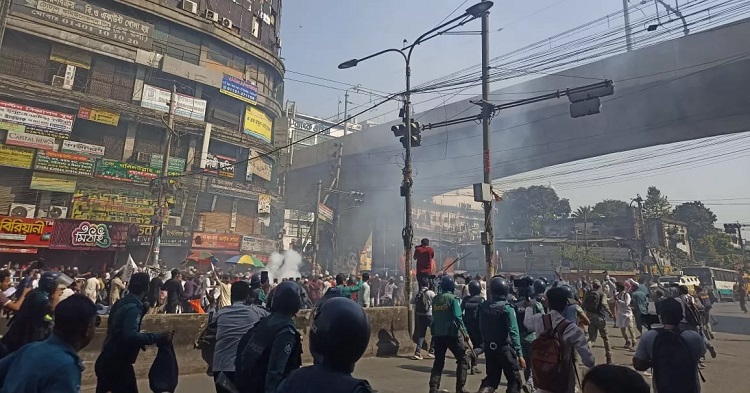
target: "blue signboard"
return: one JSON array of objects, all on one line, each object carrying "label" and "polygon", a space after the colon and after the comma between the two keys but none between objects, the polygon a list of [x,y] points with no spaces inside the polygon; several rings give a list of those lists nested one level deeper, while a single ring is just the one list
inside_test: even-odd
[{"label": "blue signboard", "polygon": [[229,75],[224,75],[220,92],[242,101],[253,104],[257,102],[257,87],[249,82]]}]

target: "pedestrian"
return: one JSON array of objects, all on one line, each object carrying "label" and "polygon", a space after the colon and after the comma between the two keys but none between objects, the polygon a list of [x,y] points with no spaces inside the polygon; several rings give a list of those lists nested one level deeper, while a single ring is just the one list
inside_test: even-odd
[{"label": "pedestrian", "polygon": [[[415,295],[414,303],[415,315],[415,339],[417,345],[412,359],[417,360],[422,360],[421,352],[423,348],[427,330],[431,325],[433,318],[432,302],[436,295],[430,288],[430,283],[428,278],[422,277],[419,290]],[[434,358],[434,348],[431,340],[428,350],[428,357]]]},{"label": "pedestrian", "polygon": [[625,286],[622,282],[618,282],[615,284],[617,292],[615,296],[617,312],[616,317],[616,327],[620,328],[621,333],[625,341],[625,349],[634,349],[636,342],[634,330],[633,312],[630,306],[631,300],[630,294],[626,291]]},{"label": "pedestrian", "polygon": [[125,290],[126,286],[122,279],[124,269],[117,272],[112,280],[110,284],[109,301],[110,306],[117,302],[121,297],[121,293]]},{"label": "pedestrian", "polygon": [[633,366],[637,371],[645,371],[652,367],[654,392],[661,393],[700,393],[699,366],[700,359],[705,356],[706,348],[703,337],[696,331],[684,329],[680,326],[683,319],[683,306],[675,299],[667,299],[662,302],[661,309],[661,319],[663,327],[645,332],[640,341],[632,360]]},{"label": "pedestrian", "polygon": [[74,294],[59,303],[54,312],[55,323],[52,334],[43,341],[28,344],[0,361],[0,384],[4,393],[79,393],[81,389],[81,377],[83,370],[83,362],[77,354],[90,343],[94,336],[95,329],[99,321],[95,304],[86,296],[79,294]]},{"label": "pedestrian", "polygon": [[[679,296],[675,298],[682,307],[682,313],[683,317],[680,323],[680,328],[687,330],[691,330],[699,333],[704,339],[705,346],[713,358],[717,357],[715,349],[711,343],[709,338],[703,329],[702,316],[704,312],[702,304],[694,296],[690,295],[687,286],[681,284],[678,288]],[[699,359],[700,361],[701,367],[703,367],[703,359]]]},{"label": "pedestrian", "polygon": [[217,393],[231,393],[231,391],[223,387],[220,383],[220,379],[222,372],[229,381],[234,381],[235,371],[235,363],[237,352],[237,347],[242,337],[263,318],[267,316],[269,312],[257,304],[246,304],[251,294],[250,285],[244,281],[238,281],[231,284],[231,294],[232,304],[217,311],[212,318],[212,322],[215,326],[216,336],[212,369]]},{"label": "pedestrian", "polygon": [[301,308],[302,287],[296,283],[289,281],[283,281],[272,290],[267,299],[271,313],[268,317],[264,318],[245,334],[237,347],[234,382],[239,392],[244,393],[275,392],[282,380],[301,366],[301,337],[294,324],[293,318]]},{"label": "pedestrian", "polygon": [[92,302],[96,303],[98,299],[98,294],[101,289],[99,279],[94,275],[93,275],[87,279],[85,284],[84,293]]},{"label": "pedestrian", "polygon": [[710,297],[706,290],[701,286],[696,286],[695,288],[696,296],[695,294],[696,300],[703,306],[703,311],[701,315],[700,314],[701,329],[704,333],[709,339],[715,339],[711,327],[711,323],[710,323],[712,304]]},{"label": "pedestrian", "polygon": [[[536,332],[528,329],[523,323],[525,316],[526,307],[525,306],[526,300],[530,301],[532,310],[534,314],[542,314],[545,312],[544,307],[538,296],[537,291],[544,283],[540,280],[533,280],[529,277],[527,284],[532,284],[525,287],[519,288],[519,298],[514,305],[519,332],[521,338],[522,356],[526,366],[523,370],[524,374],[524,380],[521,384],[526,383],[530,386],[534,383],[531,380],[532,371],[531,366],[531,353],[532,345],[536,337]],[[541,289],[541,295],[543,296],[545,290]]]},{"label": "pedestrian", "polygon": [[739,274],[737,281],[735,285],[735,293],[738,299],[741,311],[745,313],[748,312],[746,304],[747,302],[747,283],[743,276]]},{"label": "pedestrian", "polygon": [[[631,301],[631,306],[633,313],[635,324],[640,336],[643,332],[643,327],[647,323],[646,319],[649,312],[649,308],[647,294],[641,288],[637,282],[632,282],[630,291]],[[650,329],[650,325],[648,325],[646,329]],[[645,290],[645,283],[644,288]]]},{"label": "pedestrian", "polygon": [[174,332],[148,333],[141,333],[142,316],[147,312],[147,306],[143,301],[147,293],[150,278],[147,273],[134,273],[131,278],[128,287],[128,295],[121,299],[111,307],[108,321],[107,332],[101,352],[95,363],[95,372],[97,379],[96,393],[138,393],[137,382],[133,365],[136,361],[139,353],[145,345],[153,345],[159,342],[171,342]]},{"label": "pedestrian", "polygon": [[609,314],[608,301],[607,296],[601,288],[601,284],[599,280],[592,281],[592,288],[584,295],[583,302],[583,309],[585,310],[590,321],[588,328],[589,342],[591,346],[596,340],[599,334],[602,338],[604,345],[606,360],[607,365],[612,363],[612,352],[606,324],[606,318],[608,314],[611,318],[613,316]]},{"label": "pedestrian", "polygon": [[216,281],[217,285],[215,290],[218,291],[217,306],[217,310],[231,305],[231,282],[230,284],[231,277],[229,274],[225,274],[219,278],[218,274],[214,272],[216,277]]},{"label": "pedestrian", "polygon": [[361,287],[357,295],[357,300],[360,305],[364,308],[369,308],[371,303],[370,304],[371,298],[371,291],[369,283],[370,277],[369,273],[363,273],[361,281]]},{"label": "pedestrian", "polygon": [[378,274],[374,274],[372,278],[369,283],[371,288],[370,292],[371,296],[371,306],[376,307],[380,306],[380,290],[382,281]]},{"label": "pedestrian", "polygon": [[480,373],[477,364],[477,356],[483,353],[483,342],[479,319],[479,309],[484,300],[481,296],[481,286],[480,282],[476,280],[472,280],[467,284],[468,290],[468,295],[462,299],[461,304],[463,318],[472,346],[475,356],[471,356],[471,373],[476,374]]},{"label": "pedestrian", "polygon": [[434,274],[433,269],[434,250],[429,245],[429,239],[425,238],[421,240],[420,245],[416,246],[413,257],[416,261],[416,278],[419,283],[424,279],[429,279]]},{"label": "pedestrian", "polygon": [[393,278],[394,277],[390,277],[387,283],[384,288],[383,299],[383,306],[394,306],[395,304],[394,296],[396,291],[396,285]]},{"label": "pedestrian", "polygon": [[336,281],[336,287],[339,291],[342,297],[343,296],[351,299],[353,294],[357,293],[362,287],[364,283],[361,280],[356,284],[352,286],[345,285],[346,280],[346,276],[341,273],[337,274],[335,279]]},{"label": "pedestrian", "polygon": [[435,393],[439,392],[442,372],[444,368],[446,351],[450,349],[457,362],[456,375],[456,393],[465,393],[464,387],[467,379],[466,356],[463,340],[459,338],[460,330],[466,334],[466,329],[463,322],[459,299],[454,295],[455,287],[453,279],[448,276],[442,276],[439,289],[440,293],[432,301],[433,319],[431,326],[431,332],[434,342],[435,357],[429,381],[429,393]]},{"label": "pedestrian", "polygon": [[[481,381],[479,393],[493,393],[499,385],[502,371],[507,381],[507,393],[519,393],[522,384],[519,370],[525,369],[526,365],[523,354],[516,314],[512,305],[508,300],[510,292],[510,286],[507,280],[501,276],[496,276],[491,278],[489,283],[491,299],[483,303],[479,309],[479,319],[486,363],[486,377]],[[533,308],[529,306],[524,312],[533,313]]]},{"label": "pedestrian", "polygon": [[262,307],[266,307],[266,295],[262,288],[261,277],[261,273],[256,273],[251,276],[249,285],[250,291],[249,297],[247,300],[247,304],[254,304]]},{"label": "pedestrian", "polygon": [[584,332],[573,323],[566,320],[563,316],[563,312],[569,304],[569,290],[564,287],[554,287],[547,291],[546,296],[549,309],[549,314],[533,314],[530,301],[526,308],[524,323],[528,329],[536,332],[537,338],[532,347],[532,373],[537,393],[546,393],[555,392],[574,393],[576,388],[577,372],[576,359],[573,355],[574,349],[578,354],[584,366],[591,368],[595,365],[595,358],[588,345]]},{"label": "pedestrian", "polygon": [[161,303],[161,288],[164,283],[165,274],[161,272],[150,281],[147,296],[147,302],[149,306],[148,314],[156,314],[160,312],[163,305]]},{"label": "pedestrian", "polygon": [[165,312],[170,314],[181,313],[182,303],[184,291],[181,281],[181,272],[177,269],[173,269],[171,272],[171,278],[164,283],[161,289],[167,293],[167,297],[165,305]]},{"label": "pedestrian", "polygon": [[633,370],[627,367],[607,364],[608,365],[598,365],[594,367],[586,373],[582,381],[582,393],[650,393],[651,389],[649,385],[642,376]]},{"label": "pedestrian", "polygon": [[314,364],[291,372],[289,376],[283,380],[275,393],[316,393],[322,391],[329,393],[372,393],[372,389],[367,381],[352,377],[355,365],[367,348],[370,337],[370,325],[364,309],[353,301],[340,297],[326,300],[318,305],[313,312],[310,333],[310,350],[314,359]]},{"label": "pedestrian", "polygon": [[15,301],[12,301],[3,293],[11,287],[11,273],[7,270],[0,270],[0,307],[3,310],[12,312],[19,311],[24,301],[26,296],[31,289],[30,287],[24,288],[17,296]]}]

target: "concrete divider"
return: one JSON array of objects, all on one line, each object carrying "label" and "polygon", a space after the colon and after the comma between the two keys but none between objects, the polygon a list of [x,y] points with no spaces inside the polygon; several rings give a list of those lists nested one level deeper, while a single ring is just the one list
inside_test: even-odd
[{"label": "concrete divider", "polygon": [[[207,318],[206,314],[160,314],[143,317],[142,330],[148,332],[176,331],[173,342],[179,365],[180,374],[193,374],[205,372],[207,367],[200,350],[194,348],[194,344]],[[371,327],[371,336],[369,346],[363,357],[384,357],[412,353],[415,348],[408,331],[407,307],[381,307],[366,309]],[[94,364],[101,350],[106,333],[107,317],[105,316],[91,344],[79,354],[84,362],[85,368],[82,385],[91,385],[96,383]],[[312,357],[309,350],[308,341],[310,310],[301,310],[294,322],[303,337],[303,362],[312,363]],[[135,365],[137,378],[147,378],[149,369],[156,355],[156,347],[152,346],[141,352]],[[341,321],[344,325],[347,321]]]}]

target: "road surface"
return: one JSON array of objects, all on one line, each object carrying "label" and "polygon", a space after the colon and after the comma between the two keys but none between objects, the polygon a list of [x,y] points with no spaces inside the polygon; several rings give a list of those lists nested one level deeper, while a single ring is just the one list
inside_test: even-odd
[{"label": "road surface", "polygon": [[[750,315],[741,312],[737,303],[725,303],[715,307],[715,313],[720,324],[716,326],[716,338],[714,342],[719,357],[706,360],[707,367],[703,372],[707,381],[703,386],[702,393],[744,393],[750,391],[750,319]],[[355,371],[355,376],[368,379],[375,390],[380,393],[426,392],[432,360],[414,361],[402,356],[393,358],[371,358],[360,361]],[[212,379],[204,375],[181,376],[176,393],[206,393],[215,392]],[[619,330],[610,329],[610,336],[615,347],[614,360],[617,364],[630,365],[632,352],[623,348],[624,341],[619,334]],[[448,360],[441,387],[452,392],[455,385],[454,371],[455,363]],[[483,374],[470,377],[466,388],[470,391],[477,391]],[[604,361],[604,352],[600,339],[593,347],[598,362]],[[149,392],[148,381],[141,381],[140,388],[141,393]],[[84,387],[81,392],[93,392],[93,387]],[[479,359],[483,369],[483,359]]]}]

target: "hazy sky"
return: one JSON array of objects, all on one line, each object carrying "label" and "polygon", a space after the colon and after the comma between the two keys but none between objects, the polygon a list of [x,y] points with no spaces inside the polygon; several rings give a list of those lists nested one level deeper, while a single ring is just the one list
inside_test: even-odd
[{"label": "hazy sky", "polygon": [[[411,41],[446,18],[458,7],[454,17],[477,0],[433,0],[285,0],[282,18],[282,53],[287,69],[285,99],[296,102],[299,111],[321,117],[335,117],[347,88],[358,84],[372,91],[393,93],[404,89],[403,62],[395,53],[366,61],[354,69],[338,70],[337,65],[343,61],[367,55],[391,47],[400,48],[404,39]],[[520,175],[500,182],[511,186],[537,184],[553,185],[562,197],[569,198],[573,207],[595,203],[604,198],[628,200],[638,193],[644,195],[648,186],[655,185],[676,204],[688,200],[701,199],[719,216],[719,223],[738,220],[750,223],[750,185],[746,168],[750,168],[750,134],[717,138],[703,148],[680,151],[690,145],[664,146],[602,157],[594,160],[616,163],[604,170],[586,171],[573,175],[558,175],[562,170],[574,168],[584,169],[592,164],[590,160]],[[622,9],[622,0],[497,0],[491,14],[491,56],[496,56]],[[480,37],[476,35],[445,35],[416,47],[412,62],[413,81],[415,85],[476,64],[480,61]],[[360,116],[357,120],[372,119],[380,123],[396,118],[398,104],[394,102],[383,105],[382,110]],[[350,114],[380,99],[376,94],[351,92]],[[421,112],[441,104],[448,97],[428,96],[415,99],[415,112]],[[464,27],[464,31],[478,31],[480,23],[476,21]],[[480,90],[473,88],[462,92],[478,94]],[[643,171],[665,165],[670,166],[650,172]],[[653,11],[653,1],[643,8]],[[747,153],[738,148],[747,145]]]}]

